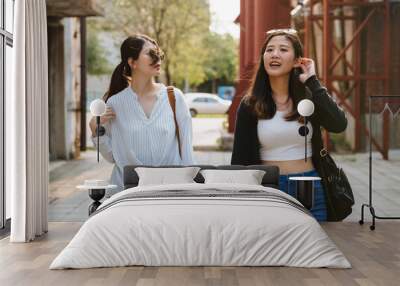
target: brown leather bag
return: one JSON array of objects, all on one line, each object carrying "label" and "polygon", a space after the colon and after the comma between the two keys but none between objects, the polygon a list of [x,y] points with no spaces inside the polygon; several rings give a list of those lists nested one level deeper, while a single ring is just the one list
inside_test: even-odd
[{"label": "brown leather bag", "polygon": [[180,157],[182,158],[181,150],[180,135],[179,128],[176,117],[176,100],[174,92],[174,87],[172,86],[168,86],[167,89],[169,103],[173,112],[174,118],[175,127],[176,131],[176,135],[178,143],[179,153]]}]

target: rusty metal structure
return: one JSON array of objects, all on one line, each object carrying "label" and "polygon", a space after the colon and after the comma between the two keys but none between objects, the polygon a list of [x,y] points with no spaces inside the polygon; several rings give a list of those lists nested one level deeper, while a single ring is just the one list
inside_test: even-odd
[{"label": "rusty metal structure", "polygon": [[[392,28],[399,24],[397,19],[391,19],[391,8],[400,6],[396,1],[382,0],[324,0],[286,1],[251,1],[241,0],[241,13],[238,21],[241,27],[240,50],[240,78],[237,89],[238,95],[230,111],[229,122],[229,131],[233,133],[236,108],[249,82],[248,74],[259,55],[254,53],[254,46],[252,52],[248,47],[250,41],[260,46],[260,41],[255,41],[254,37],[265,37],[265,31],[275,28],[294,26],[299,32],[304,44],[305,56],[315,59],[317,67],[317,72],[324,84],[337,101],[347,112],[349,119],[354,125],[352,137],[353,141],[353,151],[362,151],[365,147],[365,138],[371,135],[365,123],[365,113],[369,112],[367,103],[369,95],[383,94],[387,95],[400,92],[400,86],[389,79],[394,76],[400,76],[397,65],[400,60],[399,51],[391,50],[393,44],[391,40],[396,37],[396,48],[400,37],[396,35]],[[383,119],[382,138],[371,138],[374,146],[382,155],[384,159],[388,159],[390,125],[387,113]],[[258,2],[270,2],[270,6],[260,10],[256,8]],[[325,147],[329,148],[328,132],[324,134]],[[264,32],[251,36],[251,30]],[[264,21],[260,21],[258,14],[263,14]],[[287,20],[287,15],[291,15],[290,24]]]},{"label": "rusty metal structure", "polygon": [[[320,68],[319,74],[325,85],[338,102],[354,120],[355,125],[354,132],[354,151],[362,150],[362,136],[372,136],[365,124],[364,116],[367,106],[367,96],[373,93],[390,95],[390,55],[391,39],[390,1],[340,0],[335,1],[325,0],[310,0],[303,4],[303,20],[298,29],[302,32],[305,51],[305,56],[323,60],[316,65]],[[388,113],[383,118],[383,136],[382,140],[371,137],[374,146],[382,155],[384,159],[388,159],[389,139],[389,124]],[[380,52],[369,55],[372,51],[366,44],[367,40],[369,45],[372,41],[380,43]],[[373,28],[374,23],[380,27],[380,35]],[[328,144],[328,134],[325,132],[325,144]],[[322,54],[318,55],[318,47],[322,47]],[[379,69],[371,66],[379,64]],[[371,86],[371,82],[375,82],[374,86]],[[320,37],[316,37],[319,31]]]}]

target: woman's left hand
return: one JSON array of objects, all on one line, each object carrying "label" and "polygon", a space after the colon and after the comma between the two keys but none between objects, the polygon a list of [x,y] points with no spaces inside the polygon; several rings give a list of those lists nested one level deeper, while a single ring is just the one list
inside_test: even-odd
[{"label": "woman's left hand", "polygon": [[306,58],[302,57],[304,58],[299,58],[295,64],[294,67],[299,67],[302,69],[302,73],[299,76],[300,81],[303,83],[305,83],[307,79],[314,75],[316,75],[315,68],[315,64],[313,60],[309,58]]}]

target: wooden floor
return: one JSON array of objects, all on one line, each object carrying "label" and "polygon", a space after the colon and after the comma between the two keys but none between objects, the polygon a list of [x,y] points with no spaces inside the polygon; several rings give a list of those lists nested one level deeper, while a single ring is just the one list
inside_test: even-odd
[{"label": "wooden floor", "polygon": [[7,238],[0,241],[0,285],[4,286],[31,285],[66,285],[70,286],[79,285],[135,285],[139,286],[162,285],[172,286],[185,285],[244,285],[248,286],[277,285],[378,285],[386,286],[400,285],[400,222],[390,221],[379,221],[375,231],[370,231],[368,225],[361,226],[354,222],[336,223],[324,223],[323,227],[332,239],[343,252],[352,264],[353,268],[348,270],[336,269],[312,269],[281,267],[132,267],[77,270],[48,270],[49,265],[59,252],[63,249],[80,227],[82,223],[50,223],[49,233],[31,243],[25,244],[10,244]]}]

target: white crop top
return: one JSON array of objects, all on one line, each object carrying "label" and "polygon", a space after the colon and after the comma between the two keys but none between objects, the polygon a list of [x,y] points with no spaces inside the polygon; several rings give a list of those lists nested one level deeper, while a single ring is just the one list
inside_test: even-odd
[{"label": "white crop top", "polygon": [[[275,115],[272,119],[262,120],[258,120],[257,132],[259,141],[261,146],[260,153],[261,160],[266,161],[280,161],[304,159],[305,153],[305,138],[299,134],[299,128],[303,125],[297,121],[286,121],[285,118],[286,113],[281,111],[276,111]],[[312,126],[309,121],[307,125],[309,132],[307,136],[307,157],[312,157],[312,150],[311,139],[313,132]]]}]

